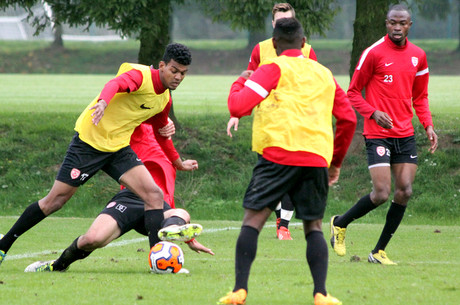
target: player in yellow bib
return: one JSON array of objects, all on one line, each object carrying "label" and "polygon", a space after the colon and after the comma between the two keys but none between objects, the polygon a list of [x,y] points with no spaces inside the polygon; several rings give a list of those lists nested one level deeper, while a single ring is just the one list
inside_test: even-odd
[{"label": "player in yellow bib", "polygon": [[[281,240],[292,240],[288,226],[293,214],[294,208],[291,200],[287,194],[278,205],[275,211],[276,217],[276,226],[277,238]],[[272,38],[269,38],[259,43],[253,48],[248,65],[247,70],[255,71],[260,65],[266,61],[277,57],[275,48],[273,47]],[[272,26],[274,27],[277,20],[284,18],[290,18],[295,17],[295,9],[288,3],[276,3],[272,9]],[[304,57],[309,58],[316,61],[317,59],[316,55],[311,45],[305,43],[301,50]],[[236,131],[238,127],[239,119],[234,117],[231,117],[227,125],[227,133],[231,138],[231,126]]]},{"label": "player in yellow bib", "polygon": [[[49,215],[57,211],[71,198],[78,188],[91,178],[97,171],[102,170],[118,182],[128,188],[142,199],[145,204],[145,227],[148,232],[150,247],[159,241],[158,232],[164,219],[163,212],[163,193],[139,158],[129,145],[130,138],[135,128],[144,121],[152,125],[158,142],[163,146],[173,145],[171,139],[160,134],[159,130],[168,124],[168,115],[172,102],[169,90],[175,90],[184,78],[191,62],[191,53],[186,46],[179,44],[169,44],[166,49],[158,69],[138,64],[122,64],[116,77],[107,83],[99,95],[87,106],[78,119],[75,126],[76,133],[73,138],[52,188],[45,197],[29,205],[9,231],[0,241],[0,264],[4,260],[8,251],[16,239]],[[180,167],[182,163],[180,159],[176,160],[177,155],[172,154],[167,156],[175,166]]]}]

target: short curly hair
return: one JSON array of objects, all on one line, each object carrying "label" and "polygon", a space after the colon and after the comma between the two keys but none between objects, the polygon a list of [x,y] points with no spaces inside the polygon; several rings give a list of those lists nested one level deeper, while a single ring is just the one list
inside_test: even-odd
[{"label": "short curly hair", "polygon": [[184,45],[177,43],[170,43],[172,44],[168,44],[165,50],[162,60],[163,61],[167,64],[169,63],[171,59],[182,65],[183,65],[187,66],[191,64],[192,60],[191,53],[189,49],[189,48]]}]

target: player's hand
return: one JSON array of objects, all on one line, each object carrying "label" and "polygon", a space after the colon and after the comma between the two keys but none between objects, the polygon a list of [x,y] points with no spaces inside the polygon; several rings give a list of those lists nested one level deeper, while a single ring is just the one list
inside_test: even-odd
[{"label": "player's hand", "polygon": [[192,239],[191,241],[186,244],[190,247],[189,248],[198,253],[205,252],[203,253],[207,253],[211,255],[214,255],[213,251],[211,249],[207,248],[198,242],[196,239]]},{"label": "player's hand", "polygon": [[170,138],[171,136],[175,134],[175,126],[173,121],[168,117],[168,124],[158,130],[159,134],[162,136],[166,138]]},{"label": "player's hand", "polygon": [[429,149],[429,152],[434,153],[436,150],[438,146],[438,139],[437,135],[434,131],[433,126],[428,126],[426,130],[426,133],[429,140],[430,140],[431,146]]},{"label": "player's hand", "polygon": [[239,118],[233,117],[231,117],[227,124],[227,135],[231,137],[232,137],[231,128],[234,127],[234,131],[236,131],[238,130]]},{"label": "player's hand", "polygon": [[180,168],[178,168],[178,170],[187,171],[193,171],[198,169],[198,162],[195,160],[184,160],[186,161],[182,161],[182,167]]},{"label": "player's hand", "polygon": [[94,112],[91,115],[93,124],[97,126],[99,122],[104,114],[105,108],[107,107],[107,103],[102,99],[100,99],[94,106],[89,109],[89,110],[93,110],[94,108]]},{"label": "player's hand", "polygon": [[328,170],[329,180],[329,186],[331,186],[336,183],[338,182],[340,174],[340,168],[337,167],[331,164]]},{"label": "player's hand", "polygon": [[378,110],[376,110],[371,117],[371,118],[375,120],[378,125],[384,128],[388,129],[392,129],[393,127],[393,121],[390,116],[386,113]]},{"label": "player's hand", "polygon": [[240,76],[241,77],[242,77],[247,80],[248,79],[249,79],[251,75],[252,75],[254,71],[250,70],[246,70],[242,72]]}]

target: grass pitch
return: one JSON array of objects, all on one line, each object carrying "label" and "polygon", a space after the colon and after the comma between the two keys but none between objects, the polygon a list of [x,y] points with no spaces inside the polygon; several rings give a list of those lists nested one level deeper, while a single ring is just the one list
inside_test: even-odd
[{"label": "grass pitch", "polygon": [[[185,255],[185,268],[190,269],[190,274],[160,275],[149,273],[148,258],[148,240],[134,232],[128,233],[105,248],[97,250],[86,259],[73,264],[66,273],[23,273],[24,268],[34,261],[55,259],[78,236],[86,231],[93,219],[87,218],[64,218],[50,217],[20,238],[9,252],[7,259],[0,268],[0,303],[5,304],[187,304],[213,304],[234,286],[234,257],[235,245],[241,223],[237,221],[200,221],[205,230],[197,240],[212,249],[217,255],[196,254],[184,244],[180,243]],[[383,225],[355,223],[350,225],[347,235],[347,256],[339,257],[330,249],[329,255],[330,259],[327,286],[330,293],[342,300],[344,304],[438,304],[451,305],[458,304],[460,265],[456,255],[460,252],[459,226],[402,225],[387,248],[390,258],[397,262],[399,266],[387,266],[368,264],[366,258],[379,236]],[[271,304],[312,304],[312,281],[305,257],[305,243],[300,223],[293,222],[290,226],[294,241],[278,241],[275,237],[274,223],[269,221],[260,236],[257,257],[252,267],[249,285],[248,305]],[[4,232],[15,221],[15,217],[1,217],[0,222],[0,232]],[[323,226],[326,239],[330,238],[326,221]]]}]

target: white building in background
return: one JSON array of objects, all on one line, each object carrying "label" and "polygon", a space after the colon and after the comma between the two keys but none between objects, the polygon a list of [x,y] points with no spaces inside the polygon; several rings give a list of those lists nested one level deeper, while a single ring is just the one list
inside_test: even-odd
[{"label": "white building in background", "polygon": [[[0,10],[0,40],[53,40],[54,38],[52,27],[48,27],[38,35],[34,36],[35,29],[27,22],[28,13],[23,8],[9,8],[4,11]],[[103,28],[99,28],[95,26],[91,26],[87,32],[84,27],[72,28],[65,24],[63,24],[63,40],[97,41],[121,40],[122,38],[114,31]],[[38,15],[45,13],[45,9],[44,5],[38,5],[33,8],[34,13]],[[51,12],[47,11],[49,15]]]}]

